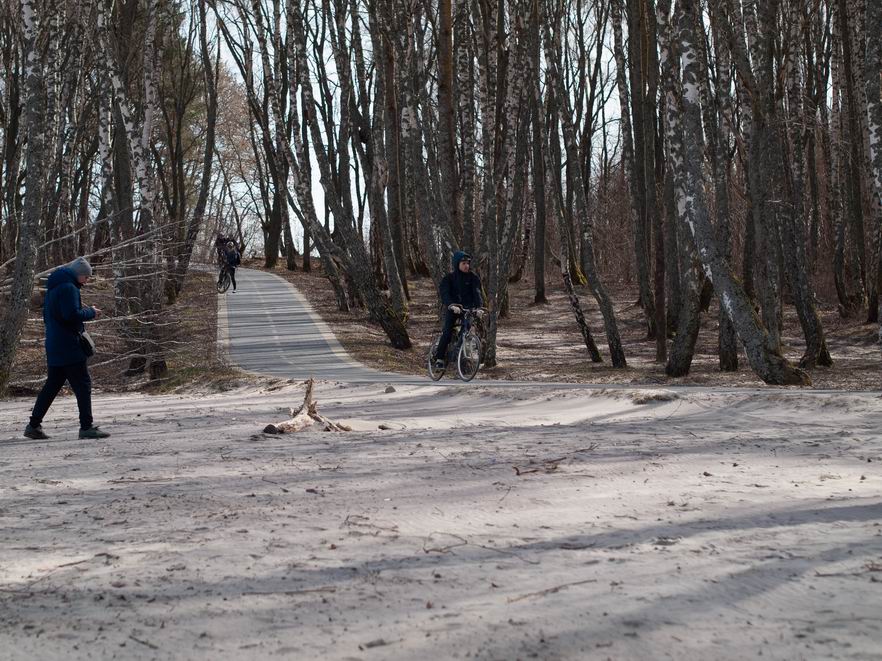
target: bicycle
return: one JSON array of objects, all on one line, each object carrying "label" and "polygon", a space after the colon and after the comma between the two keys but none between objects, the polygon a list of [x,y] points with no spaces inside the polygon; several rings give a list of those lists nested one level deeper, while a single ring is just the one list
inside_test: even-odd
[{"label": "bicycle", "polygon": [[483,349],[478,327],[486,311],[483,307],[472,309],[463,309],[463,313],[454,328],[444,361],[444,367],[436,367],[434,357],[440,340],[440,336],[434,341],[428,355],[428,372],[431,379],[436,382],[443,377],[449,364],[455,360],[459,378],[466,382],[472,380],[478,372],[483,354]]},{"label": "bicycle", "polygon": [[229,288],[232,282],[230,273],[229,269],[225,264],[220,268],[222,269],[217,282],[217,291],[220,293],[225,293]]}]

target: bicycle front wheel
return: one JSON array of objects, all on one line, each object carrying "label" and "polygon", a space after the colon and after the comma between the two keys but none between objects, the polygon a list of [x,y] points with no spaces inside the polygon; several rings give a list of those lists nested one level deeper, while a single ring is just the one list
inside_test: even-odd
[{"label": "bicycle front wheel", "polygon": [[229,289],[231,282],[231,278],[229,272],[225,269],[217,283],[217,289],[219,293],[225,293]]},{"label": "bicycle front wheel", "polygon": [[446,370],[446,367],[436,367],[435,362],[435,356],[439,341],[437,338],[429,351],[427,360],[428,374],[433,381],[438,381],[443,377]]},{"label": "bicycle front wheel", "polygon": [[458,373],[461,379],[466,382],[472,380],[477,373],[480,366],[480,362],[482,351],[481,342],[476,333],[470,331],[464,338],[459,350],[457,358],[457,367]]}]

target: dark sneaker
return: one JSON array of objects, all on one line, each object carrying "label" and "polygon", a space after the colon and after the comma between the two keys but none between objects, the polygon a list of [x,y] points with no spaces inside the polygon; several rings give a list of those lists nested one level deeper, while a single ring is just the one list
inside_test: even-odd
[{"label": "dark sneaker", "polygon": [[81,429],[79,433],[79,439],[98,439],[110,437],[110,433],[100,430],[97,426],[93,426],[87,429]]},{"label": "dark sneaker", "polygon": [[41,425],[34,427],[29,424],[25,427],[24,435],[25,437],[36,440],[42,440],[50,438],[43,430]]},{"label": "dark sneaker", "polygon": [[445,367],[445,363],[444,361],[440,359],[436,359],[434,362],[434,367],[437,369],[444,369]]}]

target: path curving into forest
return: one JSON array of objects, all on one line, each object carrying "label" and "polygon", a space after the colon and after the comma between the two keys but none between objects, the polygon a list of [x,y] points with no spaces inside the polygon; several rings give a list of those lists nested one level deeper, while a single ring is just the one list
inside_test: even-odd
[{"label": "path curving into forest", "polygon": [[[295,286],[277,275],[259,270],[239,268],[236,273],[238,288],[237,293],[228,292],[218,297],[218,324],[217,341],[231,363],[249,372],[296,380],[314,379],[357,384],[369,383],[411,385],[464,385],[457,379],[445,378],[438,382],[431,382],[427,375],[412,375],[380,371],[364,365],[349,355],[336,338],[332,330]],[[771,390],[784,397],[801,393],[816,396],[844,393],[848,391],[778,387],[759,384],[755,387],[743,386],[716,386],[673,384],[606,384],[530,381],[529,385],[582,390],[630,389],[679,391],[701,393],[767,393]],[[474,383],[501,388],[519,388],[528,382],[485,379],[479,373]]]},{"label": "path curving into forest", "polygon": [[367,367],[350,357],[337,340],[329,327],[319,316],[305,298],[293,285],[276,275],[258,270],[239,268],[236,273],[238,290],[235,294],[231,290],[219,296],[218,323],[218,340],[231,362],[247,371],[298,380],[311,378],[352,383],[383,383],[410,384],[425,383],[427,379],[416,376],[384,372]]}]

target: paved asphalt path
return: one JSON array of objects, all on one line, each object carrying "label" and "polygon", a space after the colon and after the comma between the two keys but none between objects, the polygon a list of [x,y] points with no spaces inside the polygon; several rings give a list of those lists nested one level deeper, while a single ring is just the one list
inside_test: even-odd
[{"label": "paved asphalt path", "polygon": [[364,383],[429,383],[429,378],[383,372],[366,367],[348,356],[331,331],[296,288],[280,277],[263,271],[241,268],[236,271],[238,291],[220,295],[218,339],[226,348],[230,360],[245,370],[298,380],[312,377],[322,380]]},{"label": "paved asphalt path", "polygon": [[[284,279],[263,271],[241,268],[236,271],[238,289],[219,296],[218,342],[225,347],[230,361],[248,371],[298,380],[311,378],[341,382],[362,383],[429,385],[452,385],[463,383],[448,376],[435,384],[425,375],[405,375],[374,370],[356,361],[346,353],[327,325],[312,308],[300,292]],[[576,383],[530,382],[531,386],[548,386],[571,389],[655,389],[703,392],[767,393],[771,390],[784,395],[789,392],[824,396],[838,391],[764,386],[752,387],[733,387],[672,385],[621,385]],[[502,388],[521,388],[524,382],[482,379],[479,372],[475,382]]]}]

